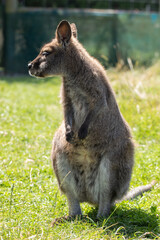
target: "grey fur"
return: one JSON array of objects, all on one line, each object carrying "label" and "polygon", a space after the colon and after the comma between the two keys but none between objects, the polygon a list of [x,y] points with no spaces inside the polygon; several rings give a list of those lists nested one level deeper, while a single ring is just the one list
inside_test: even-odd
[{"label": "grey fur", "polygon": [[[107,79],[106,72],[102,66],[97,60],[90,56],[77,39],[77,32],[75,24],[70,25],[67,21],[62,21],[58,26],[56,32],[56,37],[49,43],[44,45],[36,59],[29,64],[29,70],[30,74],[38,77],[43,77],[57,75],[63,75],[62,88],[62,102],[64,114],[64,121],[55,134],[53,141],[52,156],[53,166],[61,191],[67,196],[70,216],[81,215],[80,202],[86,202],[99,206],[97,217],[106,216],[110,213],[110,207],[117,199],[121,199],[126,193],[129,187],[134,160],[134,146],[129,126],[124,119],[119,109],[112,89]],[[45,52],[49,52],[48,56]]]}]

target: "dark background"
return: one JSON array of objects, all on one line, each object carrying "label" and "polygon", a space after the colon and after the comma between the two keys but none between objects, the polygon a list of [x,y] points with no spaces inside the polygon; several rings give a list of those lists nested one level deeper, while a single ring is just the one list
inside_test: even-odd
[{"label": "dark background", "polygon": [[148,1],[142,0],[137,1],[131,0],[127,1],[123,0],[101,0],[97,1],[89,0],[57,0],[53,1],[49,0],[23,0],[19,1],[15,0],[2,0],[0,7],[0,61],[1,71],[11,74],[27,74],[27,63],[34,58],[35,58],[43,44],[51,40],[54,36],[57,24],[63,19],[76,23],[78,30],[78,38],[90,53],[92,55],[99,59],[105,67],[114,66],[118,63],[127,66],[129,60],[135,65],[139,66],[143,65],[147,66],[153,63],[157,59],[159,59],[160,49],[160,43],[159,39],[160,33],[160,29],[159,0],[152,0]]}]

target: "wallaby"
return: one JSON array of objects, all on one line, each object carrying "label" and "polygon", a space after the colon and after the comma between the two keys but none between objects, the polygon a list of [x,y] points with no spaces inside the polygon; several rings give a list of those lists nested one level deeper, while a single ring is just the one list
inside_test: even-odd
[{"label": "wallaby", "polygon": [[124,197],[129,187],[134,160],[134,144],[132,138],[130,129],[119,110],[114,93],[106,76],[106,72],[102,66],[97,60],[90,56],[81,44],[77,41],[77,32],[75,24],[71,24],[67,21],[63,20],[59,24],[56,30],[55,38],[49,43],[43,46],[38,56],[31,62],[28,65],[30,75],[38,77],[46,77],[56,75],[63,75],[62,86],[62,102],[64,114],[64,120],[53,138],[52,158],[54,170],[61,190],[67,197],[69,208],[69,216],[74,216],[82,214],[80,206],[80,202],[87,202],[93,204],[98,205],[98,212],[97,217],[106,217],[110,212],[111,205],[119,199],[123,198],[127,199],[127,197],[132,198],[138,194],[148,190],[152,187],[153,183],[145,186],[139,187]]}]

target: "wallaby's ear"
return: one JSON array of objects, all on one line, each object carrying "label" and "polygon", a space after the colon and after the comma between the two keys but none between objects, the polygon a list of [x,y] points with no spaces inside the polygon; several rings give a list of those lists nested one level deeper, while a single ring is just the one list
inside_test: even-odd
[{"label": "wallaby's ear", "polygon": [[72,22],[71,27],[72,33],[75,38],[77,38],[77,29],[75,24],[73,23]]},{"label": "wallaby's ear", "polygon": [[56,36],[57,38],[59,43],[62,44],[63,47],[66,47],[68,44],[72,35],[71,27],[68,21],[64,20],[60,22],[57,28],[56,32]]}]

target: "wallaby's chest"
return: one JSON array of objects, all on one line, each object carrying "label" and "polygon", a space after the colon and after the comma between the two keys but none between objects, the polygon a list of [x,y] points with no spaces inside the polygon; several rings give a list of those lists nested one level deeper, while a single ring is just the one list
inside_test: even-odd
[{"label": "wallaby's chest", "polygon": [[72,88],[74,89],[69,89],[68,93],[70,98],[73,110],[74,115],[75,127],[77,126],[77,127],[81,125],[84,121],[87,113],[88,113],[89,109],[89,105],[87,97],[83,91],[82,91],[78,88]]}]

